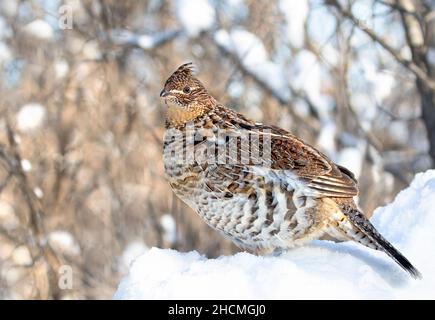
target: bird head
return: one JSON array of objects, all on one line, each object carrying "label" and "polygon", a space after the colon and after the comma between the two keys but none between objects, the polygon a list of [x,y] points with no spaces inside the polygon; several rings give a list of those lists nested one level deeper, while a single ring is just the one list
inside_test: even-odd
[{"label": "bird head", "polygon": [[172,120],[176,122],[184,122],[195,118],[203,114],[214,100],[208,93],[203,85],[193,74],[193,63],[187,63],[180,66],[166,81],[163,89],[160,93],[160,97],[164,99],[165,103],[168,107],[168,120]]}]

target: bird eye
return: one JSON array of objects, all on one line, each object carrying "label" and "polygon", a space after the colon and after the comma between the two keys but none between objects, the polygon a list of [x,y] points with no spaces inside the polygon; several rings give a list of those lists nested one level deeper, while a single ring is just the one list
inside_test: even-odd
[{"label": "bird eye", "polygon": [[185,88],[184,86],[183,92],[186,93],[186,94],[191,92],[191,88],[187,86]]}]

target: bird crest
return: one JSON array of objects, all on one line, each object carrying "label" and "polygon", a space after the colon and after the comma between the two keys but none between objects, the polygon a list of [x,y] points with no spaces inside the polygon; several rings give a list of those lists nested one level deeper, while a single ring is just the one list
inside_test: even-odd
[{"label": "bird crest", "polygon": [[167,79],[166,84],[168,84],[174,82],[184,82],[190,79],[194,76],[195,67],[193,63],[192,62],[188,62],[188,63],[183,64],[177,68],[177,70],[173,72],[173,74]]}]

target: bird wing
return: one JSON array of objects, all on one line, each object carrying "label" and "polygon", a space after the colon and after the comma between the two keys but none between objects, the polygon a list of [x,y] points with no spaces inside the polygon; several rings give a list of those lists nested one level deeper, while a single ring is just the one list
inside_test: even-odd
[{"label": "bird wing", "polygon": [[[217,106],[214,110],[214,114],[220,127],[225,129],[230,136],[233,129],[236,136],[249,136],[249,147],[245,151],[240,138],[237,142],[237,146],[229,145],[228,148],[240,151],[236,156],[232,155],[227,156],[226,169],[229,162],[235,171],[240,170],[240,162],[245,169],[251,170],[257,167],[271,170],[283,177],[295,177],[312,190],[320,197],[355,197],[358,193],[357,182],[353,174],[347,169],[334,163],[325,155],[282,128],[255,123],[243,115],[223,106]],[[248,153],[249,157],[249,162],[243,162],[243,156]],[[215,170],[222,169],[220,165],[216,165]],[[253,143],[253,137],[257,138],[258,143]]]},{"label": "bird wing", "polygon": [[[315,191],[321,197],[352,197],[358,195],[357,181],[352,173],[347,169],[341,166],[335,164],[322,153],[291,134],[285,130],[274,126],[267,126],[260,124],[253,125],[244,123],[239,127],[243,130],[247,130],[252,134],[258,134],[262,143],[260,143],[260,155],[263,156],[267,145],[270,140],[270,168],[274,170],[281,170],[290,171],[291,174],[306,182],[308,187]],[[250,151],[252,156],[252,149]],[[253,161],[257,163],[260,161]]]}]

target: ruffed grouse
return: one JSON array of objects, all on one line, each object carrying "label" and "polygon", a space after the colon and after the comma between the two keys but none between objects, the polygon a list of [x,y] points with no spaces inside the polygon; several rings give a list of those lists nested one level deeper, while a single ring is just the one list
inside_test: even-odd
[{"label": "ruffed grouse", "polygon": [[160,95],[168,106],[164,147],[164,162],[166,175],[175,194],[200,215],[208,225],[225,235],[241,248],[260,254],[293,247],[327,235],[342,241],[352,240],[371,248],[384,251],[412,276],[417,278],[421,276],[418,270],[376,230],[356,205],[353,199],[358,193],[357,182],[353,174],[345,168],[335,164],[322,153],[285,130],[280,128],[255,122],[221,104],[209,94],[200,81],[193,75],[191,62],[180,66],[167,80]]}]

